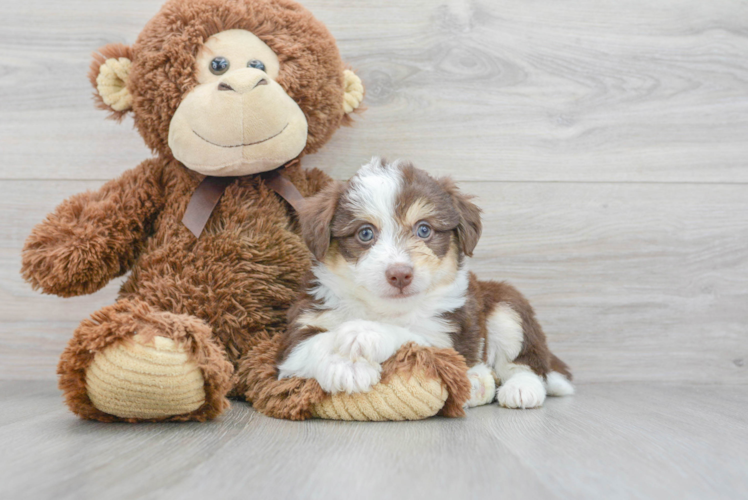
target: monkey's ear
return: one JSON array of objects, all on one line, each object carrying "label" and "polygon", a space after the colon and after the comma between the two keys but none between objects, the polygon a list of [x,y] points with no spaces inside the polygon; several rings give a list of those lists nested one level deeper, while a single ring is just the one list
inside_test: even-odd
[{"label": "monkey's ear", "polygon": [[132,96],[128,89],[128,83],[132,57],[132,51],[130,47],[123,44],[114,43],[103,46],[94,53],[88,76],[95,89],[95,98],[97,107],[111,112],[110,117],[120,120],[132,106]]},{"label": "monkey's ear", "polygon": [[456,228],[458,241],[464,254],[471,257],[482,233],[481,209],[472,202],[473,196],[462,193],[451,178],[446,177],[438,180],[441,185],[450,196],[455,207],[459,215],[459,222]]},{"label": "monkey's ear", "polygon": [[345,184],[338,181],[333,181],[317,194],[305,200],[304,204],[299,212],[299,217],[303,240],[318,261],[322,261],[327,253],[331,239],[331,223]]},{"label": "monkey's ear", "polygon": [[364,96],[364,88],[360,78],[352,71],[347,68],[344,72],[344,110],[346,114],[350,114],[360,106]]}]

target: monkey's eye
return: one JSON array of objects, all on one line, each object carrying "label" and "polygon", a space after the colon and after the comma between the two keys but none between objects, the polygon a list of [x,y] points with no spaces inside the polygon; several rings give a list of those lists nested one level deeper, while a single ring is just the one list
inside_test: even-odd
[{"label": "monkey's eye", "polygon": [[225,57],[219,56],[210,61],[210,72],[216,75],[220,75],[224,73],[228,70],[229,66],[229,62]]},{"label": "monkey's eye", "polygon": [[358,231],[356,236],[360,242],[364,243],[368,243],[372,241],[375,235],[373,227],[369,225],[363,225]]},{"label": "monkey's eye", "polygon": [[252,68],[254,68],[260,70],[264,72],[266,68],[263,62],[259,60],[253,59],[255,60],[251,60],[247,63],[247,67]]},{"label": "monkey's eye", "polygon": [[432,229],[428,224],[424,222],[419,224],[416,229],[416,235],[420,238],[424,239],[428,239],[432,234]]}]

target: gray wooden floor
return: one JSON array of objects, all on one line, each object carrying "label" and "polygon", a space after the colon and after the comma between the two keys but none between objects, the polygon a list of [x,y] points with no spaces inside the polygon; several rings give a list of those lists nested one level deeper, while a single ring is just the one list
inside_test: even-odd
[{"label": "gray wooden floor", "polygon": [[484,209],[485,230],[471,267],[484,278],[509,279],[531,299],[556,351],[575,371],[580,389],[574,398],[549,401],[544,409],[524,413],[485,407],[458,421],[435,420],[410,424],[289,423],[265,419],[240,402],[220,421],[207,424],[121,426],[78,421],[65,410],[54,387],[56,360],[78,322],[114,300],[119,280],[93,296],[63,299],[35,294],[19,277],[20,249],[31,228],[67,196],[99,185],[150,156],[129,119],[118,125],[94,108],[87,74],[91,51],[109,42],[132,43],[163,0],[0,1],[0,382],[0,498],[98,498],[230,496],[283,497],[394,497],[732,498],[747,497],[748,317],[748,3],[741,0],[545,0],[523,1],[499,0],[302,0],[336,35],[342,55],[365,81],[367,110],[354,127],[340,130],[322,151],[303,160],[340,178],[348,177],[373,154],[411,159],[433,173],[453,175]]},{"label": "gray wooden floor", "polygon": [[502,409],[494,405],[470,410],[464,419],[436,419],[413,423],[353,423],[322,421],[292,422],[270,419],[238,401],[220,420],[204,424],[105,424],[80,421],[62,409],[52,382],[0,382],[0,462],[2,498],[107,499],[157,498],[166,499],[243,498],[377,499],[388,498],[428,499],[509,498],[516,499],[717,498],[744,498],[748,492],[748,422],[745,416],[748,394],[743,386],[722,385],[718,387],[633,383],[582,384],[576,397],[549,400],[543,409],[523,411]]}]

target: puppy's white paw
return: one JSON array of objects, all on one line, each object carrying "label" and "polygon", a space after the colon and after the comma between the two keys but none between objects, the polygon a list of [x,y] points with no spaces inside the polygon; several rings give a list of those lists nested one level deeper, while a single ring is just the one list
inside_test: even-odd
[{"label": "puppy's white paw", "polygon": [[542,406],[546,396],[546,391],[543,382],[535,373],[529,372],[521,372],[512,376],[505,382],[500,387],[497,392],[497,399],[500,405],[509,408],[534,408]]},{"label": "puppy's white paw", "polygon": [[381,366],[377,364],[373,364],[363,359],[356,361],[340,358],[338,357],[319,369],[316,378],[323,390],[329,393],[345,392],[349,394],[359,392],[366,392],[370,390],[372,386],[379,382],[381,373]]},{"label": "puppy's white paw", "polygon": [[496,391],[496,386],[494,377],[492,372],[486,365],[481,363],[472,367],[468,371],[468,377],[471,383],[471,397],[466,403],[465,407],[474,407],[491,403],[494,399]]},{"label": "puppy's white paw", "polygon": [[356,361],[362,358],[372,363],[377,364],[383,362],[391,355],[390,350],[386,348],[387,341],[378,329],[378,325],[370,321],[358,320],[344,323],[336,330],[335,345],[335,350],[339,355],[352,361]]}]

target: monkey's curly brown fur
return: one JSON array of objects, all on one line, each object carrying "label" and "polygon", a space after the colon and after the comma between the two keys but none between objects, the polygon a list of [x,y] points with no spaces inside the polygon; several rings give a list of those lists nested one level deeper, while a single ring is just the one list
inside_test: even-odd
[{"label": "monkey's curly brown fur", "polygon": [[[128,88],[132,96],[135,125],[156,156],[95,191],[78,194],[65,201],[31,232],[23,250],[22,273],[25,279],[42,292],[68,297],[96,292],[113,278],[131,272],[115,304],[104,308],[79,325],[57,367],[68,406],[81,417],[105,421],[136,420],[119,418],[96,409],[87,395],[85,373],[98,352],[138,332],[168,337],[184,348],[204,374],[206,401],[197,411],[160,420],[203,420],[215,417],[228,406],[227,395],[245,396],[253,370],[232,375],[236,367],[252,365],[247,359],[253,347],[272,338],[285,327],[286,313],[310,264],[309,252],[300,237],[297,218],[292,208],[266,185],[262,174],[240,177],[228,186],[198,240],[180,223],[191,196],[204,177],[174,160],[167,142],[170,121],[183,96],[196,85],[195,56],[207,38],[222,31],[237,28],[251,31],[275,51],[280,61],[279,85],[300,105],[308,122],[308,142],[302,155],[319,149],[340,125],[349,120],[343,109],[343,65],[331,33],[301,6],[289,0],[170,0],[145,28],[132,48],[117,44],[107,45],[94,58],[91,74],[92,84],[106,58],[126,57],[132,60]],[[307,197],[317,192],[330,180],[321,170],[303,170],[297,158],[282,173]],[[97,94],[98,106],[111,110]],[[121,118],[124,112],[113,112],[113,118]]]}]

